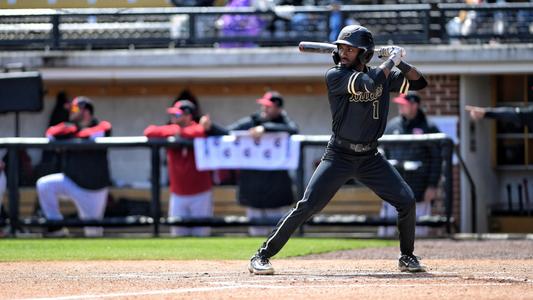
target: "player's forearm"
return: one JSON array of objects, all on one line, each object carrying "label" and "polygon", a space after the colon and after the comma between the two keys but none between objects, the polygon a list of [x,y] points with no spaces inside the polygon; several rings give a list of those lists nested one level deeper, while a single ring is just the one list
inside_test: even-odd
[{"label": "player's forearm", "polygon": [[246,117],[239,120],[234,123],[227,126],[227,130],[230,131],[242,130],[246,130],[255,126],[256,126],[256,124],[251,117]]},{"label": "player's forearm", "polygon": [[484,117],[504,121],[512,122],[517,123],[521,123],[521,119],[519,116],[518,112],[518,108],[510,107],[499,107],[495,108],[487,108]]},{"label": "player's forearm", "polygon": [[423,75],[413,66],[403,61],[401,61],[398,65],[397,67],[402,73],[409,82],[411,91],[412,90],[419,90],[424,88],[427,86],[427,82]]},{"label": "player's forearm", "polygon": [[377,73],[383,73],[384,79],[386,79],[389,75],[395,65],[393,60],[389,58],[390,59],[385,60],[379,67],[379,69],[382,71]]},{"label": "player's forearm", "polygon": [[63,123],[58,124],[47,129],[46,133],[44,134],[49,138],[57,138],[55,139],[69,138],[74,137],[74,135],[78,132],[78,128],[75,124],[66,122],[61,122]]},{"label": "player's forearm", "polygon": [[[394,66],[394,62],[390,59],[389,59],[385,61],[378,67],[375,78],[369,79],[371,78],[367,76],[369,82],[366,82],[364,86],[369,92],[374,92],[375,89],[379,86],[385,83],[385,82]],[[364,78],[363,76],[363,80],[364,82]]]},{"label": "player's forearm", "polygon": [[147,127],[144,131],[144,135],[149,138],[160,138],[173,136],[177,135],[180,131],[180,127],[178,125],[172,124],[171,125],[167,125],[161,126],[151,125]]},{"label": "player's forearm", "polygon": [[76,133],[76,137],[83,138],[94,138],[98,137],[109,136],[112,127],[111,123],[110,123],[106,121],[103,121],[96,125],[96,126],[85,128]]},{"label": "player's forearm", "polygon": [[217,124],[212,124],[210,129],[206,131],[206,135],[209,136],[215,136],[228,135],[229,133],[229,131],[225,128],[224,127]]}]

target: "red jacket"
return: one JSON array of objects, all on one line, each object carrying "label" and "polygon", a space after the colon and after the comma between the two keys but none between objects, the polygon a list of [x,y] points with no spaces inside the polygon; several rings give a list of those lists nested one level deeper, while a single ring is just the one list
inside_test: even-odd
[{"label": "red jacket", "polygon": [[[172,193],[179,195],[192,195],[208,191],[212,185],[211,177],[209,171],[198,171],[195,164],[194,150],[189,147],[182,147],[178,146],[167,149],[168,169],[170,180],[170,188]],[[148,126],[144,131],[144,135],[150,138],[159,138],[173,136],[178,136],[190,139],[197,137],[206,137],[205,129],[194,121],[191,125],[182,128],[178,125],[174,124],[160,126],[152,125]]]}]

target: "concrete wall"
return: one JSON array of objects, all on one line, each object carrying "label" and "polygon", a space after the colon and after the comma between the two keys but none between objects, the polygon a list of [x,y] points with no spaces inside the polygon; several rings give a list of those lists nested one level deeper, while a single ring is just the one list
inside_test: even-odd
[{"label": "concrete wall", "polygon": [[[464,110],[460,110],[462,123],[460,128],[461,148],[461,153],[471,174],[475,181],[477,197],[477,232],[483,233],[488,231],[487,217],[488,215],[488,209],[499,193],[499,183],[492,164],[493,149],[492,144],[492,122],[471,122],[468,115]],[[490,76],[473,76],[463,75],[460,80],[460,106],[468,105],[485,106],[490,106],[491,96],[491,83]],[[461,181],[461,223],[461,232],[472,232],[472,219],[471,215],[472,209],[470,194],[471,190],[465,176],[462,176]]]},{"label": "concrete wall", "polygon": [[[113,125],[113,136],[140,136],[147,124],[163,124],[168,120],[164,109],[172,103],[172,96],[155,96],[124,96],[120,97],[100,96],[91,96],[96,106],[95,113],[98,119],[110,121]],[[285,95],[286,109],[290,117],[298,123],[302,134],[330,134],[330,115],[325,94],[315,95]],[[262,94],[252,94],[248,95],[228,96],[207,96],[199,97],[202,113],[209,113],[213,121],[225,126],[256,111],[259,107],[255,101]],[[111,166],[112,178],[118,184],[147,182],[149,178],[150,155],[148,150],[138,149],[111,149],[109,155]],[[54,97],[46,97],[44,109],[42,113],[20,113],[20,135],[26,137],[41,137],[46,129],[49,116],[55,101]],[[0,137],[14,136],[14,114],[0,115]],[[320,157],[322,149],[308,153],[309,160],[307,165],[311,165],[311,161]],[[40,159],[40,151],[32,150],[30,154],[32,158],[32,163],[36,164]],[[164,171],[163,178],[167,177]]]}]

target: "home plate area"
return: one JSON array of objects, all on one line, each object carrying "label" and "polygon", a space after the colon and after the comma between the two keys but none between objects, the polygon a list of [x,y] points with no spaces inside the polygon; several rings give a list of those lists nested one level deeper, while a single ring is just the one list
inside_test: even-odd
[{"label": "home plate area", "polygon": [[250,275],[246,268],[247,261],[119,261],[3,263],[0,291],[1,299],[98,299],[103,298],[132,299],[255,299],[267,297],[273,299],[353,299],[357,297],[383,299],[426,299],[430,298],[443,299],[466,297],[521,299],[533,299],[533,282],[531,278],[533,260],[508,259],[504,260],[489,259],[471,260],[430,259],[423,261],[429,268],[427,273],[410,274],[397,271],[395,260],[373,259],[281,259],[272,261],[277,275],[267,276]]}]

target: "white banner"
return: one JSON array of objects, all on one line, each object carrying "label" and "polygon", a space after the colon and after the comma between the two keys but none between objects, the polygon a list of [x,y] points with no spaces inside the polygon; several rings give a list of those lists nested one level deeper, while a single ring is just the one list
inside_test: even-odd
[{"label": "white banner", "polygon": [[300,156],[300,138],[297,136],[291,136],[287,133],[269,133],[265,134],[259,139],[255,140],[247,133],[235,132],[231,135],[202,138],[194,138],[194,147],[197,170],[230,169],[280,170],[297,169]]}]

